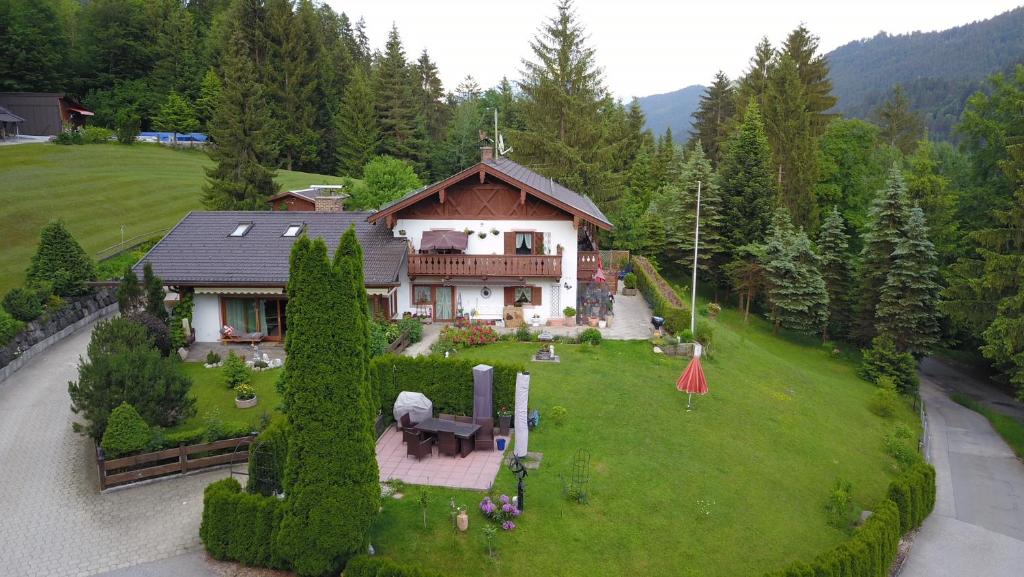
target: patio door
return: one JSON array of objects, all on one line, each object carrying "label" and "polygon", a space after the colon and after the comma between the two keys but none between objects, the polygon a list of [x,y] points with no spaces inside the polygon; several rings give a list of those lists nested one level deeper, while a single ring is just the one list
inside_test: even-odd
[{"label": "patio door", "polygon": [[437,286],[435,289],[435,303],[434,316],[435,320],[444,321],[450,321],[453,317],[453,287],[447,286]]}]

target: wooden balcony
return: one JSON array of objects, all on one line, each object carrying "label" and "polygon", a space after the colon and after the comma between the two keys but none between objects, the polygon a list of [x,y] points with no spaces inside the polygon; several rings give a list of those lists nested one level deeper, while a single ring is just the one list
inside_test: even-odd
[{"label": "wooden balcony", "polygon": [[614,271],[615,275],[629,260],[629,251],[614,250],[610,251],[579,251],[577,254],[577,279],[592,279],[598,268],[599,257],[600,258],[606,275],[610,276]]},{"label": "wooden balcony", "polygon": [[497,277],[516,278],[562,278],[562,255],[475,255],[453,254],[411,254],[408,258],[408,273],[411,278],[423,276],[450,278],[479,278],[484,279]]}]

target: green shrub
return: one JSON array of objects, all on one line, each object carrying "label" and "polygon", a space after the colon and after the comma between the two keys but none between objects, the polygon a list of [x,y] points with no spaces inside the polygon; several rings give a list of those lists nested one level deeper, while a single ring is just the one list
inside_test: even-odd
[{"label": "green shrub", "polygon": [[869,410],[873,413],[881,417],[887,418],[893,416],[898,408],[899,398],[894,380],[888,376],[879,377],[877,384],[879,388],[874,394],[872,398],[869,402]]},{"label": "green shrub", "polygon": [[525,322],[515,329],[515,340],[522,342],[528,342],[532,340],[532,335],[529,329],[529,327]]},{"label": "green shrub", "polygon": [[[411,357],[392,355],[373,358],[370,364],[369,380],[375,396],[374,407],[379,407],[386,414],[390,414],[399,391],[420,391],[431,400],[435,411],[453,414],[473,414],[473,385],[472,368],[480,362],[472,360],[434,356]],[[500,406],[513,406],[516,374],[525,371],[525,366],[502,363],[487,363],[494,367],[493,411],[497,412]]]},{"label": "green shrub", "polygon": [[705,353],[709,353],[714,341],[714,328],[711,323],[703,320],[698,320],[696,327],[696,334],[694,335],[694,339],[705,347]]},{"label": "green shrub", "polygon": [[89,290],[85,283],[96,278],[94,266],[88,255],[67,229],[63,221],[55,220],[44,226],[40,234],[40,241],[27,272],[27,284],[32,285],[49,282],[55,293],[61,296],[76,296],[86,294]]},{"label": "green shrub", "polygon": [[552,407],[549,413],[550,419],[551,417],[553,423],[557,426],[562,426],[564,423],[567,416],[567,409],[563,406],[557,405]]},{"label": "green shrub", "polygon": [[213,350],[209,350],[206,356],[205,363],[209,365],[215,365],[221,362],[221,357],[218,353]]},{"label": "green shrub", "polygon": [[6,310],[0,309],[0,346],[4,346],[11,341],[14,337],[23,327],[23,323],[12,317]]},{"label": "green shrub", "polygon": [[345,567],[344,577],[442,577],[439,573],[408,564],[402,564],[383,557],[361,555],[351,559]]},{"label": "green shrub", "polygon": [[418,342],[422,339],[423,327],[422,323],[417,318],[404,318],[397,323],[398,327],[401,332],[408,332],[410,341],[410,343],[414,343]]},{"label": "green shrub", "polygon": [[232,349],[224,361],[222,368],[222,372],[225,384],[227,388],[231,389],[235,388],[239,384],[251,382],[252,378],[251,371],[242,358],[235,354]]},{"label": "green shrub", "polygon": [[690,326],[690,312],[685,309],[676,308],[672,307],[665,310],[663,319],[665,319],[664,327],[666,331],[672,334],[678,334],[684,330],[688,330]]},{"label": "green shrub", "polygon": [[899,392],[913,395],[917,393],[919,382],[916,362],[910,353],[899,353],[892,338],[885,334],[877,336],[873,339],[871,348],[863,350],[862,363],[858,373],[861,378],[873,383],[877,383],[881,377],[891,377],[895,382]]},{"label": "green shrub", "polygon": [[137,311],[124,316],[124,317],[145,327],[153,342],[155,347],[160,351],[163,356],[169,356],[172,350],[171,336],[167,324],[146,311]]},{"label": "green shrub", "polygon": [[126,109],[117,113],[116,120],[116,135],[117,141],[121,144],[130,145],[135,143],[140,133],[141,118],[131,110]]},{"label": "green shrub", "polygon": [[42,304],[36,293],[25,288],[17,287],[10,290],[5,296],[2,304],[4,310],[17,320],[25,322],[33,320],[41,315],[43,311]]},{"label": "green shrub", "polygon": [[902,467],[909,467],[920,461],[921,457],[915,448],[910,447],[894,434],[890,434],[885,437],[884,442],[884,446],[887,453],[899,463]]},{"label": "green shrub", "polygon": [[371,357],[382,355],[387,351],[389,344],[386,333],[386,323],[374,321],[369,321],[368,346]]},{"label": "green shrub", "polygon": [[252,566],[285,569],[288,565],[276,545],[276,535],[281,522],[284,501],[277,498],[243,492],[237,480],[230,478],[211,483],[204,491],[204,504],[200,532],[200,537],[208,553],[217,560],[231,560]]},{"label": "green shrub", "polygon": [[80,130],[84,144],[100,144],[109,142],[114,137],[114,131],[106,128],[95,126],[86,126]]},{"label": "green shrub", "polygon": [[151,437],[151,431],[149,426],[134,407],[126,402],[123,402],[111,412],[107,425],[102,437],[101,446],[107,459],[111,459],[141,451],[149,446]]},{"label": "green shrub", "polygon": [[599,329],[591,327],[584,330],[579,334],[578,339],[580,344],[585,344],[598,345],[602,342],[603,336]]},{"label": "green shrub", "polygon": [[849,524],[852,511],[852,485],[849,481],[842,479],[837,479],[830,493],[825,506],[826,517],[829,524],[838,529],[845,529]]},{"label": "green shrub", "polygon": [[630,272],[625,275],[623,279],[624,288],[631,289],[637,289],[637,276],[634,272]]},{"label": "green shrub", "polygon": [[568,306],[563,309],[563,314],[566,319],[572,319],[574,320],[577,315],[577,311],[573,306]]},{"label": "green shrub", "polygon": [[172,349],[176,350],[187,345],[189,335],[186,335],[183,323],[183,319],[188,319],[190,328],[193,319],[194,303],[194,292],[191,290],[182,290],[179,294],[179,300],[172,310],[168,322]]}]

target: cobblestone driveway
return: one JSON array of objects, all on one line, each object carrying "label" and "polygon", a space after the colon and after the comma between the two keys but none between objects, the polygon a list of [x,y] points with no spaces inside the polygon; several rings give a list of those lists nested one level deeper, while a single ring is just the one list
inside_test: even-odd
[{"label": "cobblestone driveway", "polygon": [[211,482],[230,473],[223,469],[118,490],[101,495],[90,441],[70,430],[74,415],[70,412],[67,382],[77,377],[77,358],[85,352],[91,330],[82,330],[47,350],[0,384],[0,575],[23,577],[85,576],[165,558],[199,549],[198,529],[201,513],[203,488]]}]

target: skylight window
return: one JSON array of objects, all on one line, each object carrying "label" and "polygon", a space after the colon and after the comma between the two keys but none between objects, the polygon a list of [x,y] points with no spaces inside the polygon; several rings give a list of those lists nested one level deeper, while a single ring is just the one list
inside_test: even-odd
[{"label": "skylight window", "polygon": [[294,223],[289,225],[283,235],[285,237],[295,237],[299,235],[303,228],[303,223]]},{"label": "skylight window", "polygon": [[243,222],[237,224],[236,228],[231,232],[229,236],[234,237],[241,237],[248,233],[248,232],[254,224],[251,222]]}]

